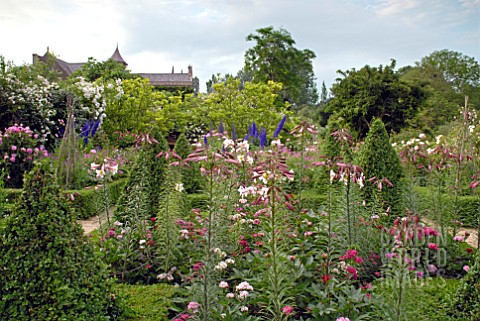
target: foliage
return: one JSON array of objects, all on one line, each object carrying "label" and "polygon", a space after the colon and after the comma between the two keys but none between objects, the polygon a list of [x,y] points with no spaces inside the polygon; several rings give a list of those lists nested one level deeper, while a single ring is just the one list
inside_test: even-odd
[{"label": "foliage", "polygon": [[[460,285],[460,281],[456,279],[447,279],[439,277],[421,280],[417,283],[412,283],[406,287],[405,296],[405,310],[406,320],[410,320],[429,321],[433,319],[440,321],[448,321],[452,319],[449,313],[449,307],[451,298]],[[396,291],[395,287],[382,281],[379,281],[374,291],[380,296],[384,298],[378,305],[393,305],[393,303],[387,299],[392,297],[392,291]],[[379,313],[375,315],[375,320],[383,321],[389,320],[385,314],[379,310]]]},{"label": "foliage", "polygon": [[0,287],[0,313],[2,319],[41,320],[60,320],[64,319],[87,320],[109,320],[110,307],[114,308],[114,304],[111,284],[105,267],[84,237],[81,227],[74,222],[75,217],[66,203],[65,198],[61,195],[49,162],[42,162],[26,178],[24,190],[18,211],[9,217],[0,234],[1,240],[0,252],[2,272],[2,283]]},{"label": "foliage", "polygon": [[114,141],[116,132],[129,132],[139,134],[147,132],[152,128],[167,133],[172,130],[185,127],[187,114],[181,112],[184,106],[184,100],[182,96],[177,95],[173,95],[155,90],[149,83],[148,79],[135,78],[137,79],[116,80],[114,85],[111,81],[105,88],[105,96],[104,100],[108,101],[105,112],[108,116],[104,121],[102,128],[110,139]]},{"label": "foliage", "polygon": [[471,321],[476,321],[480,320],[480,303],[478,299],[480,296],[480,255],[477,253],[474,265],[468,268],[467,275],[463,278],[456,294],[453,300],[451,310],[451,314],[458,318],[461,317]]},{"label": "foliage", "polygon": [[38,139],[38,135],[33,132],[28,126],[16,125],[14,125],[4,129],[4,133],[0,129],[0,154],[4,156],[0,160],[0,170],[3,174],[2,178],[5,182],[5,187],[21,188],[23,183],[23,178],[24,174],[33,168],[34,161],[49,156],[48,152]]},{"label": "foliage", "polygon": [[22,126],[29,127],[39,138],[42,143],[47,147],[53,145],[52,141],[48,142],[48,140],[54,140],[61,132],[64,122],[66,111],[62,106],[64,106],[65,93],[59,88],[58,84],[51,82],[42,76],[25,72],[23,68],[17,68],[10,63],[5,62],[4,58],[0,56],[0,130],[18,124]]},{"label": "foliage", "polygon": [[479,101],[478,95],[480,92],[480,66],[474,57],[470,57],[461,53],[445,49],[444,50],[436,51],[427,56],[422,58],[421,61],[415,64],[423,70],[433,72],[435,77],[445,80],[455,91],[460,93],[463,96],[470,96],[478,101]]},{"label": "foliage", "polygon": [[174,166],[170,166],[166,169],[165,178],[159,187],[160,191],[157,214],[155,221],[154,231],[157,247],[156,254],[161,262],[162,262],[158,268],[158,273],[164,273],[165,277],[172,269],[176,270],[179,265],[183,262],[180,243],[179,245],[180,227],[179,220],[184,219],[189,210],[186,206],[185,188],[181,182],[182,178],[179,169]]},{"label": "foliage", "polygon": [[259,128],[264,127],[269,132],[273,132],[282,117],[282,114],[289,114],[283,105],[279,106],[275,105],[276,94],[280,87],[279,83],[269,82],[267,84],[246,82],[241,89],[239,79],[228,78],[225,83],[218,83],[213,85],[214,91],[205,97],[205,103],[193,110],[196,114],[191,116],[193,116],[197,124],[211,124],[218,125],[222,120],[229,132],[234,125],[239,138],[248,133],[248,128],[254,121]]},{"label": "foliage", "polygon": [[[195,193],[199,192],[203,190],[202,181],[203,180],[201,176],[198,164],[193,163],[188,166],[184,166],[180,169],[182,181],[185,189],[188,194]],[[192,148],[184,133],[182,133],[177,139],[174,148],[174,152],[176,153],[183,159],[188,158],[186,157],[192,153]]]},{"label": "foliage", "polygon": [[253,75],[254,82],[266,83],[268,81],[272,81],[282,83],[284,89],[280,92],[279,96],[284,102],[288,102],[296,108],[305,105],[315,105],[318,99],[318,93],[316,87],[312,61],[315,57],[314,52],[308,49],[300,50],[294,47],[295,42],[288,31],[284,29],[275,30],[272,26],[258,29],[257,28],[256,32],[247,36],[247,41],[254,41],[256,45],[245,52],[245,72]]},{"label": "foliage", "polygon": [[361,137],[365,137],[375,118],[381,119],[386,125],[387,132],[398,131],[407,125],[409,120],[414,117],[423,98],[421,89],[403,82],[395,71],[395,63],[393,59],[391,64],[386,66],[372,67],[367,65],[358,71],[354,69],[339,72],[343,78],[338,78],[332,86],[331,90],[333,97],[326,108],[326,112],[333,112],[332,116],[343,121],[343,126],[347,125]]},{"label": "foliage", "polygon": [[153,217],[156,213],[159,199],[160,191],[158,187],[162,182],[164,178],[165,170],[167,163],[164,157],[160,157],[160,153],[165,153],[169,148],[166,140],[161,133],[157,132],[154,136],[146,135],[143,136],[143,144],[132,169],[129,174],[122,194],[119,200],[114,214],[117,219],[123,221],[128,219],[128,198],[130,193],[136,189],[140,189],[141,193],[145,193],[147,204],[146,214],[145,218]]},{"label": "foliage", "polygon": [[[98,206],[99,200],[102,196],[103,191],[101,189],[93,188],[77,190],[65,190],[64,193],[69,200],[69,206],[74,210],[76,218],[81,220],[91,218],[99,214],[104,211],[103,207],[101,208]],[[118,179],[108,184],[108,199],[111,200],[113,206],[117,202],[123,189],[123,185],[125,184],[125,180],[124,178]]]},{"label": "foliage", "polygon": [[176,292],[172,286],[164,284],[142,285],[116,284],[115,288],[121,301],[123,302],[125,311],[124,316],[126,321],[167,321],[168,310],[171,305],[171,300]]},{"label": "foliage", "polygon": [[131,79],[139,77],[130,72],[124,65],[118,62],[111,59],[102,62],[98,62],[95,58],[90,57],[87,62],[69,76],[72,80],[76,78],[81,77],[89,82],[93,82],[97,80],[106,81],[110,80],[123,79]]},{"label": "foliage", "polygon": [[403,209],[399,209],[401,198],[401,181],[404,176],[403,169],[400,162],[400,158],[390,143],[389,138],[382,120],[376,119],[373,121],[364,143],[361,147],[356,157],[357,163],[363,170],[364,175],[367,180],[373,179],[375,181],[368,181],[364,189],[364,193],[367,203],[373,199],[375,193],[379,190],[380,198],[385,202],[385,207],[391,207],[393,215],[402,215]]}]

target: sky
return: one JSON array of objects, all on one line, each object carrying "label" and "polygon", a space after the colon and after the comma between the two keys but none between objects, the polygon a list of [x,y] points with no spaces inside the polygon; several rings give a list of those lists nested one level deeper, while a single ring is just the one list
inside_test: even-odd
[{"label": "sky", "polygon": [[189,65],[193,66],[193,74],[200,79],[200,91],[206,91],[205,83],[215,74],[235,74],[243,67],[245,51],[256,44],[246,41],[246,37],[257,29],[270,26],[287,30],[295,41],[295,48],[312,50],[316,55],[313,65],[319,91],[324,80],[328,89],[338,76],[337,70],[359,69],[366,65],[375,66],[390,64],[391,59],[397,60],[397,68],[411,65],[437,50],[450,49],[480,60],[480,0],[111,0],[0,0],[0,54],[17,65],[32,63],[32,53],[43,55],[48,47],[56,56],[68,62],[86,62],[90,56],[102,62],[112,55],[117,45],[130,70],[135,73],[149,72],[158,73],[187,71]]}]

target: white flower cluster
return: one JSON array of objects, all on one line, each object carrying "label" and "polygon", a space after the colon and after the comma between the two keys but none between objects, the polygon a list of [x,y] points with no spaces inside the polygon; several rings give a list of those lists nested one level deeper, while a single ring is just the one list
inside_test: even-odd
[{"label": "white flower cluster", "polygon": [[224,261],[219,262],[215,267],[215,270],[220,271],[224,270],[229,266],[227,265],[231,265],[235,263],[235,260],[231,258],[229,258]]},{"label": "white flower cluster", "polygon": [[54,82],[50,83],[47,79],[41,76],[37,77],[36,81],[23,82],[15,75],[11,73],[5,73],[3,79],[4,79],[0,93],[0,100],[8,101],[8,103],[14,106],[20,106],[23,108],[25,104],[27,104],[34,108],[38,116],[41,121],[39,125],[42,135],[40,138],[41,141],[45,141],[47,136],[51,134],[51,130],[55,124],[54,120],[52,119],[57,113],[51,100],[54,91],[59,89],[58,85]]}]

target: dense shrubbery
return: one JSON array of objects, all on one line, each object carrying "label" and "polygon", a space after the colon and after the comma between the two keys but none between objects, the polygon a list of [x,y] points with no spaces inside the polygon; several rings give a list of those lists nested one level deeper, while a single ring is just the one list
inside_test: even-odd
[{"label": "dense shrubbery", "polygon": [[8,218],[0,233],[1,241],[0,253],[2,281],[0,288],[0,314],[2,319],[15,320],[60,320],[64,319],[87,320],[108,320],[115,307],[114,295],[112,291],[112,281],[109,277],[105,266],[86,239],[72,212],[60,192],[49,162],[45,162],[35,167],[27,177],[19,208]]}]

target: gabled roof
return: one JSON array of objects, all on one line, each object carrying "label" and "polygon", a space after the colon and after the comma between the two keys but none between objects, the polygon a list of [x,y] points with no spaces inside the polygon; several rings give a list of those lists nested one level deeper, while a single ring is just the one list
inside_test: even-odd
[{"label": "gabled roof", "polygon": [[137,75],[150,80],[150,84],[154,86],[192,86],[192,76],[187,73],[138,73]]},{"label": "gabled roof", "polygon": [[116,49],[114,52],[111,57],[111,59],[117,62],[121,63],[125,66],[129,66],[128,65],[123,58],[120,53],[118,47],[118,43]]}]

